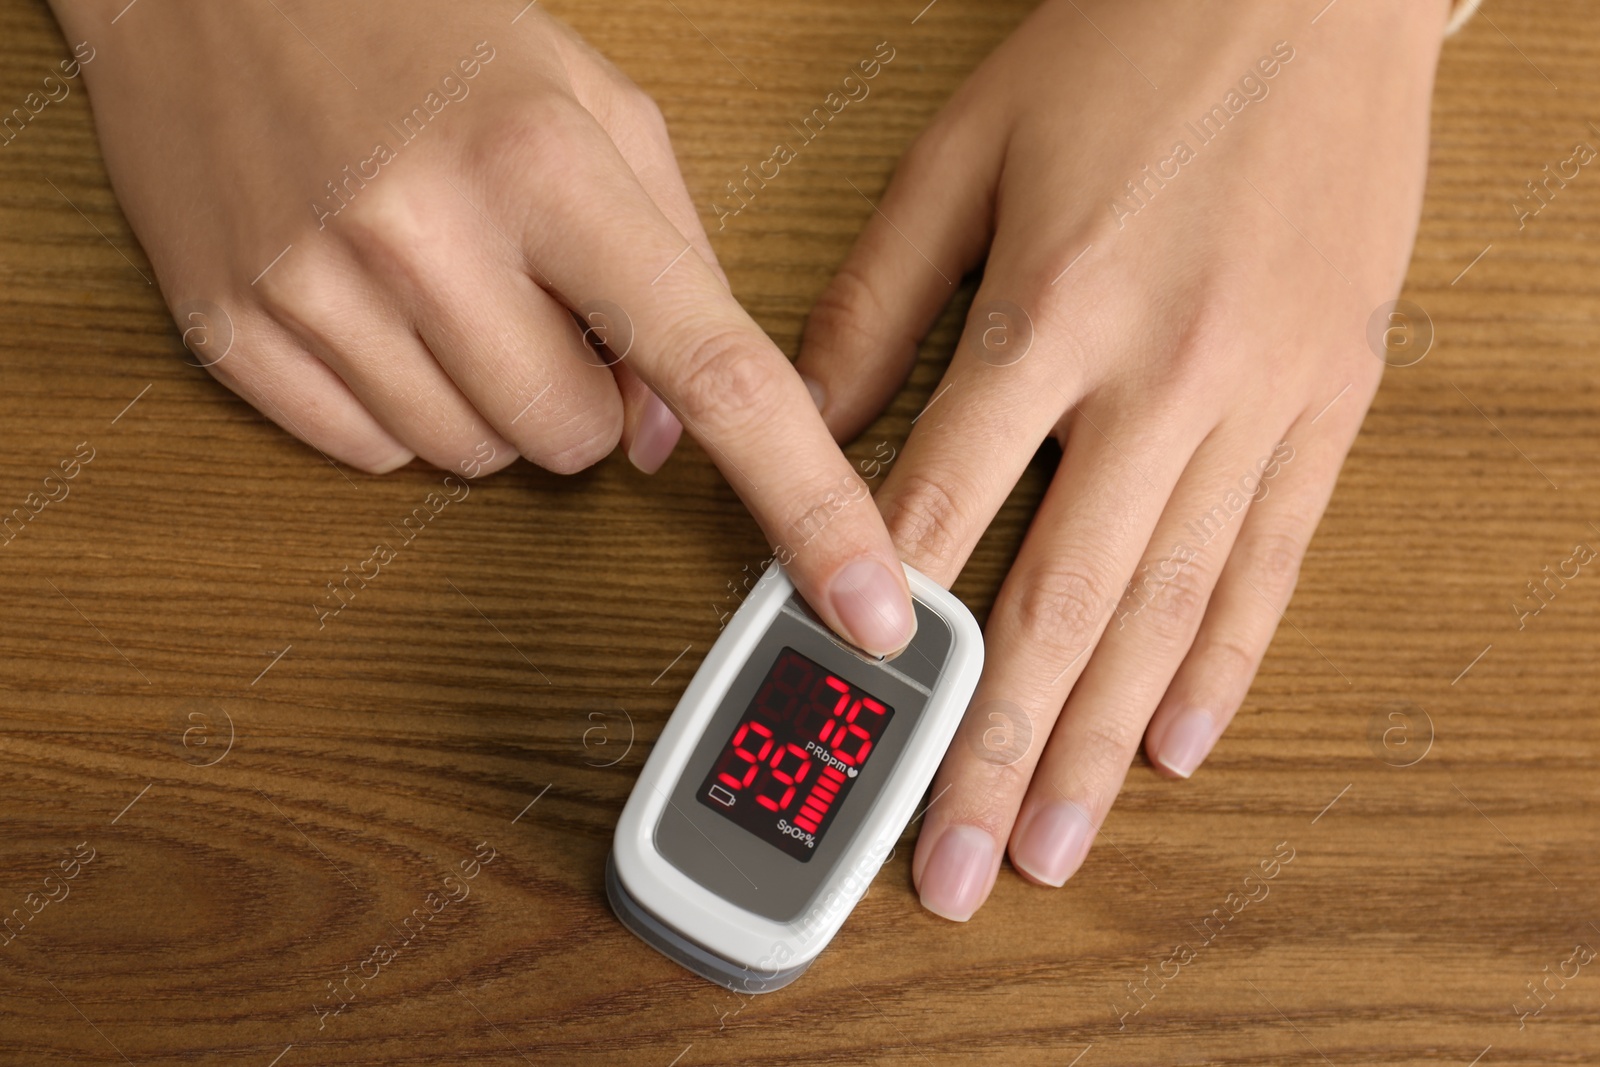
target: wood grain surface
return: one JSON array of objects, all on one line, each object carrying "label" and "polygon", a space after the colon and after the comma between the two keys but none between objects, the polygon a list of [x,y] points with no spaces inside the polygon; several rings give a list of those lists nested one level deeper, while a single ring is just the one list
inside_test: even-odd
[{"label": "wood grain surface", "polygon": [[[601,878],[613,826],[643,760],[731,605],[729,586],[767,554],[761,535],[703,453],[687,442],[658,478],[641,477],[619,456],[567,479],[522,464],[475,484],[406,541],[381,576],[321,628],[312,604],[443,484],[421,463],[379,479],[325,463],[193,366],[108,185],[83,92],[51,107],[0,153],[0,515],[77,457],[69,488],[0,548],[0,915],[17,915],[0,946],[0,1064],[855,1064],[1539,1064],[1600,1062],[1600,973],[1553,983],[1537,1016],[1528,990],[1600,937],[1596,695],[1600,578],[1586,568],[1521,630],[1510,602],[1582,542],[1600,546],[1599,179],[1585,171],[1521,231],[1507,203],[1577,141],[1600,142],[1600,20],[1588,0],[1495,0],[1443,53],[1425,217],[1406,290],[1437,328],[1429,358],[1389,372],[1308,556],[1298,591],[1243,710],[1201,773],[1179,784],[1136,766],[1089,862],[1064,890],[1040,889],[1003,870],[990,904],[964,927],[922,912],[909,883],[911,831],[828,952],[795,987],[748,1000],[696,979],[633,939],[609,913]],[[898,51],[873,90],[712,239],[740,299],[791,355],[809,307],[868,215],[896,157],[964,76],[1029,10],[1021,0],[852,0],[621,0],[605,4],[549,3],[660,100],[704,219],[720,190],[885,39]],[[0,6],[0,111],[10,111],[69,50],[40,0]],[[954,588],[983,617],[1055,461],[1040,455]],[[971,283],[930,339],[908,388],[849,453],[902,442],[954,346]],[[314,1010],[464,864],[476,877],[337,1017]],[[1290,851],[1267,895],[1206,942],[1203,924],[1263,861]],[[1131,991],[1183,943],[1197,953],[1135,1016]]]}]

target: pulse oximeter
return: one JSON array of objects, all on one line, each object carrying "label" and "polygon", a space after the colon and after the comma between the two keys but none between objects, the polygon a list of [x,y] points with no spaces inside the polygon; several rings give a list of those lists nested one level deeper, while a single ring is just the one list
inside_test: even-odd
[{"label": "pulse oximeter", "polygon": [[864,653],[836,635],[814,615],[774,563],[730,620],[689,685],[645,764],[621,815],[606,871],[607,896],[620,921],[643,941],[700,976],[739,992],[762,993],[784,987],[804,972],[836,933],[911,820],[960,723],[983,667],[982,634],[967,607],[937,583],[906,567],[918,625],[911,644],[891,660]]}]

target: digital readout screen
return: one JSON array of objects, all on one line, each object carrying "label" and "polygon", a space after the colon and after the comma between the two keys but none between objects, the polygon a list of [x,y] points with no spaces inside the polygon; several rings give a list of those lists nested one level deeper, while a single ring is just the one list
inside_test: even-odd
[{"label": "digital readout screen", "polygon": [[698,791],[700,802],[776,847],[804,862],[811,859],[894,714],[895,710],[787,646],[781,650]]}]

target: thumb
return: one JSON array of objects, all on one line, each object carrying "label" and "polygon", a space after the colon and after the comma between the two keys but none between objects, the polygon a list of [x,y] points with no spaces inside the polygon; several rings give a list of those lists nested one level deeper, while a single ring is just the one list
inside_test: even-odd
[{"label": "thumb", "polygon": [[[993,206],[1005,142],[999,124],[981,121],[950,122],[943,116],[910,147],[846,260],[812,309],[796,364],[836,440],[850,440],[863,431],[905,381],[916,359],[918,345],[953,295],[962,276],[979,263],[992,235]],[[848,195],[870,199],[866,189],[857,188]]]}]

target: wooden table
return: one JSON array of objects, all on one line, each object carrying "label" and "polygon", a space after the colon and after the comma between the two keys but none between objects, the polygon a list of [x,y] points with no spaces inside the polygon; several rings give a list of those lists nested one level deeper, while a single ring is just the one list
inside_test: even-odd
[{"label": "wooden table", "polygon": [[[1585,172],[1520,233],[1507,202],[1577,140],[1600,141],[1600,25],[1584,0],[1494,0],[1444,52],[1425,219],[1405,295],[1429,311],[1439,339],[1426,361],[1389,373],[1311,550],[1299,589],[1245,708],[1201,774],[1177,785],[1136,766],[1097,848],[1068,888],[1048,892],[1003,870],[990,905],[962,928],[922,912],[909,885],[910,833],[832,948],[796,987],[748,1000],[694,978],[634,940],[608,911],[601,880],[612,828],[644,757],[713,638],[741,567],[766,555],[760,534],[701,452],[686,445],[657,479],[640,477],[619,455],[571,479],[520,466],[482,482],[436,517],[340,616],[320,629],[311,603],[442,482],[421,464],[379,479],[325,464],[191,365],[110,191],[81,91],[0,152],[0,513],[19,505],[61,461],[93,451],[69,487],[0,549],[0,914],[30,917],[0,948],[0,1063],[474,1064],[1071,1063],[1571,1063],[1600,1061],[1600,976],[1585,968],[1519,1024],[1528,989],[1600,937],[1596,751],[1600,578],[1588,567],[1520,631],[1511,604],[1531,578],[1600,538],[1598,179]],[[873,92],[713,239],[739,298],[791,354],[809,306],[871,208],[846,182],[879,192],[899,152],[969,69],[1025,15],[1024,0],[878,2],[551,3],[662,102],[703,216],[719,190],[883,40],[898,50]],[[39,0],[0,9],[0,101],[9,109],[67,50]],[[1294,861],[1137,1015],[1117,1020],[1140,984],[1276,849]],[[313,1010],[465,861],[477,876],[339,1017]],[[955,588],[982,615],[1050,470],[1037,462]],[[850,453],[902,441],[953,347],[965,298],[943,318],[908,389]],[[32,912],[49,876],[68,895]]]}]

